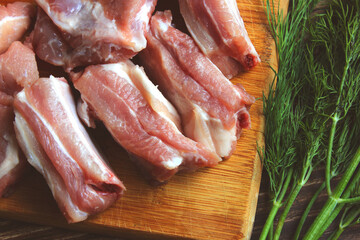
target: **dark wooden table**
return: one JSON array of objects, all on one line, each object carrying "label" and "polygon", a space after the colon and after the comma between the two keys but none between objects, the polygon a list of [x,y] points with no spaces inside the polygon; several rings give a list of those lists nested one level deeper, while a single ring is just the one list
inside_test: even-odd
[{"label": "dark wooden table", "polygon": [[[295,201],[293,207],[289,213],[284,225],[283,231],[280,239],[293,239],[293,235],[296,230],[298,222],[302,215],[302,214],[311,198],[324,180],[323,169],[320,169],[313,173],[311,178],[301,191],[298,197]],[[268,189],[267,180],[264,172],[263,175],[258,201],[256,216],[253,232],[251,239],[254,240],[259,239],[262,227],[265,223],[270,206],[269,198],[266,189]],[[308,218],[303,228],[305,230],[309,227],[321,209],[324,203],[327,199],[326,191],[323,191],[319,196],[308,216]],[[360,225],[356,225],[344,231],[340,238],[342,240],[355,240],[360,239]],[[320,239],[328,239],[334,229],[337,229],[337,224],[332,224],[325,232]],[[333,222],[338,222],[339,218],[338,218]],[[306,233],[302,232],[301,237]]]},{"label": "dark wooden table", "polygon": [[[79,232],[56,228],[54,227],[38,225],[6,219],[0,219],[0,240],[14,240],[18,239],[24,240],[28,239],[45,240],[51,239],[82,240],[90,240],[101,239],[108,240],[112,239],[125,240],[124,238],[118,237],[120,238],[108,237],[105,232],[104,235],[97,235],[90,233]],[[300,196],[296,201],[294,207],[290,212],[284,227],[284,230],[281,236],[281,239],[292,239],[292,235],[296,227],[301,214],[312,194],[317,188],[323,179],[320,170],[315,175],[303,189]],[[266,193],[266,179],[264,176],[261,185],[255,222],[251,239],[254,240],[258,239],[263,225],[266,219],[269,206],[269,200]],[[353,240],[360,239],[360,227],[356,225],[346,230],[341,236],[340,239],[345,240]],[[313,209],[310,213],[310,217],[305,226],[309,226],[309,225],[319,211],[326,198],[326,194],[324,193],[320,195],[319,201],[315,204]],[[321,239],[326,239],[332,231],[329,231],[337,226],[333,225],[328,230]]]}]

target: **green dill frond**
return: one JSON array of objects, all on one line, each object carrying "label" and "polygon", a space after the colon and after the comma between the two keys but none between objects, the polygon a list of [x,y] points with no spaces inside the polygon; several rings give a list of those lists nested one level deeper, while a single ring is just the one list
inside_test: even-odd
[{"label": "green dill frond", "polygon": [[332,1],[324,13],[314,16],[313,23],[309,28],[310,41],[307,48],[309,53],[307,58],[309,73],[309,77],[306,78],[309,85],[313,90],[305,90],[315,95],[313,106],[313,111],[318,114],[317,118],[322,118],[323,125],[322,128],[327,127],[332,117],[336,116],[338,123],[335,133],[334,147],[332,159],[332,175],[337,175],[346,169],[346,161],[349,161],[354,151],[354,145],[358,139],[349,141],[359,134],[359,130],[353,127],[354,121],[354,113],[348,113],[356,110],[355,101],[359,99],[360,85],[360,23],[359,18],[360,10],[358,4],[356,6],[355,1]]},{"label": "green dill frond", "polygon": [[270,8],[270,1],[267,0],[267,15],[269,20],[270,28],[274,38],[277,50],[279,67],[275,73],[275,77],[273,81],[268,94],[263,97],[263,107],[266,124],[264,136],[266,144],[263,160],[264,170],[265,168],[270,179],[271,192],[275,199],[280,193],[290,168],[293,168],[298,158],[296,154],[298,146],[296,141],[297,137],[305,111],[301,106],[295,103],[299,97],[303,82],[302,80],[305,76],[304,68],[305,58],[305,51],[303,38],[307,17],[311,13],[310,5],[316,1],[300,1],[296,4],[293,4],[288,15],[284,19],[281,12],[274,13],[274,8]]},{"label": "green dill frond", "polygon": [[326,167],[326,189],[330,196],[332,193],[330,180],[335,176],[344,172],[349,165],[354,166],[353,160],[360,143],[359,111],[360,73],[360,15],[359,1],[346,1],[336,0],[326,1],[327,5],[317,6],[318,1],[290,1],[289,13],[284,19],[281,13],[274,14],[274,8],[269,9],[269,0],[267,0],[268,10],[267,14],[271,31],[274,37],[278,56],[278,67],[268,95],[263,97],[263,106],[266,123],[265,132],[265,149],[262,161],[270,180],[270,188],[273,198],[274,205],[265,224],[261,238],[264,239],[278,209],[284,202],[283,198],[285,191],[289,192],[286,204],[275,231],[274,239],[279,239],[282,227],[290,208],[301,188],[309,178],[313,169],[323,162]]},{"label": "green dill frond", "polygon": [[[350,4],[344,4],[343,1],[332,1],[325,13],[315,17],[315,23],[309,27],[310,41],[308,49],[309,49],[310,55],[313,59],[309,59],[310,68],[313,80],[319,80],[314,83],[314,87],[317,91],[319,100],[330,99],[327,101],[319,101],[317,107],[319,112],[330,117],[334,112],[338,113],[338,118],[343,118],[346,114],[354,101],[360,90],[360,81],[356,81],[360,76],[360,34],[359,9]],[[329,100],[336,99],[336,101],[329,101]]]}]

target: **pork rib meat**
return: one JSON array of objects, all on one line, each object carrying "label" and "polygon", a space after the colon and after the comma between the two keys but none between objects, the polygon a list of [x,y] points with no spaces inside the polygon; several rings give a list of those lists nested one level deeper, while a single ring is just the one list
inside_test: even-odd
[{"label": "pork rib meat", "polygon": [[80,91],[81,97],[97,118],[103,122],[116,141],[125,148],[141,167],[154,180],[158,182],[164,182],[181,169],[188,169],[192,170],[201,167],[216,165],[220,159],[214,152],[210,151],[201,144],[185,137],[178,129],[179,122],[176,110],[163,96],[147,77],[142,69],[129,61],[119,63],[91,66],[87,67],[83,73],[73,75],[72,80],[76,89]]},{"label": "pork rib meat", "polygon": [[150,77],[164,94],[177,109],[181,116],[185,135],[198,142],[202,143],[210,149],[216,152],[221,157],[226,158],[230,156],[235,149],[236,141],[239,137],[242,128],[250,128],[250,116],[248,110],[255,99],[251,96],[241,87],[236,86],[230,82],[212,62],[204,55],[196,45],[192,38],[171,26],[171,11],[164,12],[157,12],[151,19],[150,30],[147,36],[148,44],[147,48],[140,53],[140,59]]},{"label": "pork rib meat", "polygon": [[12,104],[14,99],[10,96],[0,91],[0,158],[0,197],[7,195],[13,184],[18,181],[25,169],[26,161],[23,155],[18,146],[15,136],[14,127],[13,128],[14,113]]},{"label": "pork rib meat", "polygon": [[28,29],[31,23],[32,17],[34,17],[36,10],[34,5],[30,3],[22,2],[17,2],[13,3],[9,3],[6,7],[0,5],[0,54],[6,51],[11,44],[13,42],[21,39],[24,34]]},{"label": "pork rib meat", "polygon": [[25,47],[22,43],[15,41],[10,46],[6,52],[0,55],[0,196],[6,195],[10,192],[12,185],[18,181],[24,172],[26,165],[26,160],[21,151],[16,140],[13,123],[14,119],[13,100],[13,96],[25,86],[27,86],[36,81],[39,77],[35,56],[31,49]]},{"label": "pork rib meat", "polygon": [[[102,0],[98,1],[88,0],[62,1],[64,0],[36,0],[37,4],[45,11],[45,14],[40,11],[37,20],[32,41],[36,53],[44,60],[56,65],[64,66],[67,72],[77,66],[84,66],[92,64],[118,62],[132,57],[146,46],[146,39],[144,35],[146,31],[150,17],[155,7],[157,0],[118,0],[112,1]],[[42,48],[44,43],[48,47]],[[46,13],[50,20],[45,17]]]},{"label": "pork rib meat", "polygon": [[239,62],[244,69],[249,70],[261,61],[249,37],[239,11],[236,0],[179,0],[180,10],[189,31],[196,42],[204,54],[208,56],[211,60],[223,73],[228,79],[234,76],[239,72],[240,68]]},{"label": "pork rib meat", "polygon": [[45,178],[59,207],[69,222],[78,222],[84,220],[90,215],[103,211],[111,205],[122,193],[125,187],[104,161],[94,146],[76,114],[76,110],[69,86],[65,79],[52,77],[48,78],[41,78],[30,86],[18,93],[14,101],[15,111],[15,129],[18,141],[30,164],[36,168]]}]

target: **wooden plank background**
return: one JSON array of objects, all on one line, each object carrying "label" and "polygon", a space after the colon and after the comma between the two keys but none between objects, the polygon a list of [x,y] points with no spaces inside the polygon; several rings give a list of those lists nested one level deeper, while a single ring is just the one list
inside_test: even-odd
[{"label": "wooden plank background", "polygon": [[[247,91],[258,99],[251,109],[252,130],[244,130],[233,156],[214,168],[202,169],[194,173],[180,173],[173,177],[166,185],[155,187],[149,185],[129,160],[125,151],[114,142],[104,127],[101,126],[91,134],[117,174],[127,188],[125,195],[106,211],[90,218],[85,222],[74,224],[67,224],[58,209],[46,184],[41,176],[31,168],[28,173],[19,184],[15,192],[8,198],[0,199],[0,217],[90,232],[96,232],[116,236],[125,236],[137,239],[141,237],[157,239],[161,238],[214,239],[250,239],[256,207],[261,175],[261,165],[256,149],[263,144],[262,132],[264,125],[262,114],[262,93],[272,78],[272,72],[268,66],[269,62],[275,66],[274,44],[267,27],[267,21],[262,0],[238,0],[238,5],[249,34],[263,62],[251,71],[243,73],[232,79],[233,83],[241,83]],[[177,1],[172,0],[164,4],[177,5]],[[180,15],[174,13],[175,18]],[[278,1],[274,0],[276,7]]]}]

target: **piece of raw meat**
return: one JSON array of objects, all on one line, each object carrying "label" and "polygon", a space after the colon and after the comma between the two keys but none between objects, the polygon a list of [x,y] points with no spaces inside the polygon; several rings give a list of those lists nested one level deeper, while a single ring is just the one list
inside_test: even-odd
[{"label": "piece of raw meat", "polygon": [[31,49],[25,47],[22,43],[15,41],[10,46],[8,50],[0,56],[0,196],[6,195],[13,184],[17,182],[20,178],[26,166],[26,161],[20,149],[16,140],[13,124],[14,119],[13,100],[13,96],[24,87],[29,85],[37,80],[39,77],[35,56]]},{"label": "piece of raw meat", "polygon": [[13,128],[14,113],[12,103],[13,105],[13,97],[6,94],[0,91],[0,197],[7,195],[13,184],[17,182],[22,175],[25,169],[26,161],[23,155],[18,146],[15,136],[14,127]]},{"label": "piece of raw meat", "polygon": [[6,51],[13,41],[20,40],[29,27],[31,23],[31,19],[35,14],[36,10],[34,5],[30,3],[22,2],[16,2],[14,3],[10,3],[5,6],[0,6],[0,54]]},{"label": "piece of raw meat", "polygon": [[189,31],[196,42],[204,54],[208,56],[211,60],[223,73],[227,78],[231,78],[237,74],[241,68],[239,64],[245,69],[249,70],[261,61],[249,37],[239,11],[236,0],[179,0],[180,10]]},{"label": "piece of raw meat", "polygon": [[196,45],[192,38],[171,26],[171,11],[157,12],[151,19],[150,26],[150,30],[147,35],[148,47],[139,54],[140,59],[151,79],[158,85],[161,92],[170,100],[180,113],[185,135],[198,142],[202,143],[210,149],[216,152],[221,157],[226,158],[230,156],[235,148],[236,142],[240,135],[241,129],[250,127],[250,116],[248,110],[255,99],[247,93],[243,88],[233,85],[221,72],[200,50]]},{"label": "piece of raw meat", "polygon": [[36,168],[45,178],[59,207],[69,222],[78,222],[86,219],[89,215],[104,211],[122,194],[125,187],[104,161],[96,149],[76,114],[76,110],[69,85],[64,78],[41,78],[30,86],[18,93],[14,101],[15,111],[15,129],[18,141],[30,164]]},{"label": "piece of raw meat", "polygon": [[147,77],[142,69],[129,61],[119,63],[91,66],[87,67],[83,73],[74,74],[72,78],[75,88],[79,90],[82,98],[96,118],[100,119],[105,125],[117,142],[125,148],[140,167],[154,180],[158,182],[165,182],[179,170],[194,170],[200,167],[215,166],[221,159],[214,153],[201,144],[185,137],[179,130],[179,118],[176,111]]},{"label": "piece of raw meat", "polygon": [[98,1],[88,0],[62,1],[64,0],[35,0],[38,4],[46,13],[50,18],[48,20],[40,10],[38,15],[36,25],[32,37],[32,43],[37,54],[42,59],[58,66],[64,66],[67,72],[78,66],[84,66],[92,64],[106,63],[129,59],[146,47],[146,39],[144,35],[148,27],[149,18],[154,10],[157,0],[122,0],[108,1],[102,0]]},{"label": "piece of raw meat", "polygon": [[56,66],[62,66],[66,69],[67,68],[72,69],[69,66],[81,64],[76,61],[72,56],[72,49],[65,41],[62,37],[60,32],[52,22],[51,20],[42,9],[38,9],[37,14],[36,22],[33,30],[30,35],[30,37],[26,39],[26,44],[31,45],[35,52],[38,57],[44,61]]},{"label": "piece of raw meat", "polygon": [[12,96],[23,89],[23,87],[29,86],[39,78],[39,74],[36,61],[35,55],[33,51],[18,41],[14,41],[10,46],[8,50],[0,56],[0,91]]}]

